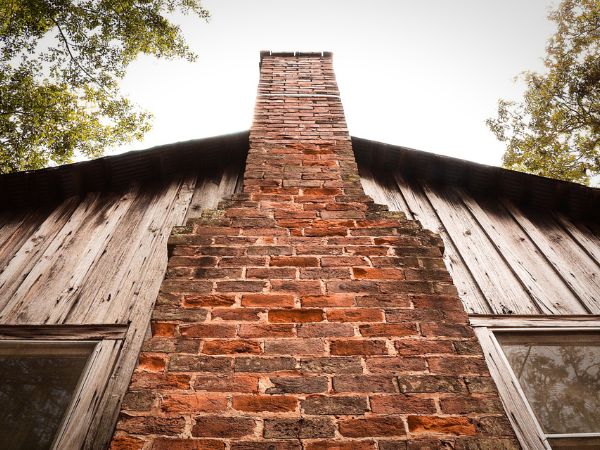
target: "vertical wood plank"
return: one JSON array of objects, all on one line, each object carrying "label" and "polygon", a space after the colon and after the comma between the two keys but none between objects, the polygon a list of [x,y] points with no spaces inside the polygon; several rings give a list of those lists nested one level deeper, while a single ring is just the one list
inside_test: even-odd
[{"label": "vertical wood plank", "polygon": [[424,191],[449,234],[458,246],[468,268],[487,299],[494,313],[503,314],[540,314],[539,309],[533,302],[529,294],[524,288],[480,227],[461,203],[460,199],[454,190],[447,186],[442,189],[434,189],[424,183]]},{"label": "vertical wood plank", "polygon": [[[0,273],[0,323],[9,323],[11,318],[6,311],[7,307],[15,298],[15,294],[22,284],[28,280],[42,257],[46,254],[46,260],[60,248],[60,244],[67,233],[62,232],[69,222],[74,212],[78,207],[81,200],[77,197],[72,197],[54,209],[31,236],[17,251]],[[52,250],[46,251],[53,245]]]},{"label": "vertical wood plank", "polygon": [[576,242],[552,220],[550,216],[530,211],[526,215],[519,209],[506,200],[503,204],[535,244],[539,250],[578,297],[582,305],[589,313],[600,314],[600,274],[597,266],[587,253],[582,250]]},{"label": "vertical wood plank", "polygon": [[504,209],[495,202],[483,200],[474,200],[466,191],[456,189],[463,203],[473,216],[512,271],[544,314],[581,314],[586,312],[579,300],[552,267],[514,220]]}]

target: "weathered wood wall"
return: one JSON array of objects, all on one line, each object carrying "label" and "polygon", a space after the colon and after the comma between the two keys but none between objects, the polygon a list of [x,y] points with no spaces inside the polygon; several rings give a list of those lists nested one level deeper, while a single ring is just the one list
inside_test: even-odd
[{"label": "weathered wood wall", "polygon": [[432,184],[426,181],[406,177],[400,169],[370,167],[366,164],[359,164],[364,189],[376,202],[388,205],[393,210],[403,211],[409,218],[417,219],[427,228],[441,234],[445,244],[445,261],[468,312],[479,314],[543,314],[554,315],[577,314],[600,314],[600,228],[597,223],[573,219],[554,211],[518,207],[514,202],[491,195],[476,197],[463,189],[446,184]]},{"label": "weathered wood wall", "polygon": [[126,390],[142,344],[167,263],[167,239],[173,226],[183,224],[186,218],[198,216],[203,209],[216,207],[219,200],[235,191],[241,172],[240,162],[236,161],[228,167],[211,169],[210,174],[174,177],[157,185],[134,185],[120,194],[91,192],[82,197],[72,197],[57,205],[25,209],[17,212],[0,212],[0,325],[25,325],[128,324],[125,339],[101,346],[96,358],[104,359],[105,372],[94,374],[94,385],[80,401],[89,403],[85,417],[75,417],[80,436],[61,436],[56,448],[79,448],[78,441],[85,440],[85,448],[105,448],[111,435],[121,399]]}]

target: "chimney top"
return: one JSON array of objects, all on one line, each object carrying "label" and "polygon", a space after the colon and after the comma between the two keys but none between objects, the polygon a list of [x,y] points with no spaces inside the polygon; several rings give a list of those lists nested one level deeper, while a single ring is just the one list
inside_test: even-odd
[{"label": "chimney top", "polygon": [[268,50],[264,50],[260,52],[260,60],[267,56],[286,57],[320,57],[331,58],[333,54],[332,52],[323,51],[321,52],[302,52],[298,51],[290,52],[276,52]]}]

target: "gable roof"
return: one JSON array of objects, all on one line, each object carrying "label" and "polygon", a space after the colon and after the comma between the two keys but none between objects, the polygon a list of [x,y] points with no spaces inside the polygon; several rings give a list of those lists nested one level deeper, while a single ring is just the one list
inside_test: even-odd
[{"label": "gable roof", "polygon": [[518,204],[536,208],[557,210],[578,218],[600,219],[600,189],[573,183],[515,171],[422,151],[406,147],[390,145],[356,137],[352,137],[353,148],[359,165],[387,170],[398,169],[404,176],[436,184],[444,184],[460,186],[477,195],[506,197]]},{"label": "gable roof", "polygon": [[[247,154],[249,143],[249,130],[231,134],[174,143],[92,160],[38,170],[0,175],[0,208],[5,209],[52,202],[94,191],[115,191],[125,188],[132,182],[148,183],[164,179],[175,174],[186,172],[207,170],[237,161],[242,164]],[[408,147],[391,145],[352,136],[352,144],[358,165],[386,170],[400,169],[405,176],[437,184],[450,184],[464,187],[474,194],[504,196],[519,204],[547,209],[556,209],[575,217],[600,219],[600,189],[524,173],[413,149]]]},{"label": "gable roof", "polygon": [[185,172],[209,170],[238,160],[243,161],[248,150],[249,131],[207,138],[179,142],[102,158],[38,170],[0,175],[0,209],[17,208],[34,204],[43,204],[94,191],[117,191],[125,188],[132,182],[148,183],[165,179],[173,175]]}]

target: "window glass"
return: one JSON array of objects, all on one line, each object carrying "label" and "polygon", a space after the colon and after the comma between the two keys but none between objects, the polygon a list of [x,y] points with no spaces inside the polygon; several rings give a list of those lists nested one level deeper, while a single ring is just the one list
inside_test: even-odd
[{"label": "window glass", "polygon": [[[497,338],[527,399],[546,435],[600,432],[600,334],[585,332],[580,333],[572,332],[521,332],[517,333],[497,332]],[[554,448],[568,449],[570,443],[550,440]]]},{"label": "window glass", "polygon": [[53,342],[19,341],[0,341],[0,448],[6,450],[38,450],[50,448],[66,411],[71,401],[73,394],[96,342]]}]

